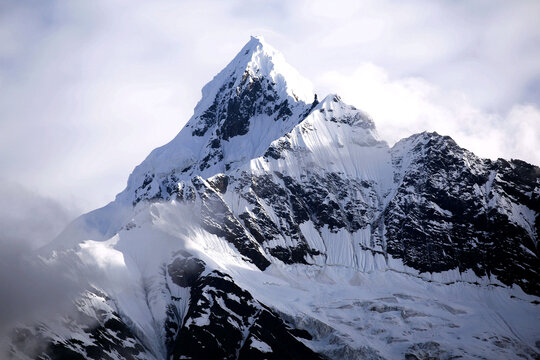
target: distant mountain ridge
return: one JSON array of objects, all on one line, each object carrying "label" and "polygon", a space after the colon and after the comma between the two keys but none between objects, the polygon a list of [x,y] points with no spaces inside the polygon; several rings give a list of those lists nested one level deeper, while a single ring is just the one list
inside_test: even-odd
[{"label": "distant mountain ridge", "polygon": [[[92,326],[67,327],[65,320],[41,329],[26,327],[27,337],[39,337],[48,344],[43,353],[51,358],[174,359],[288,359],[326,358],[347,359],[492,357],[539,358],[540,330],[530,319],[538,320],[540,288],[538,235],[540,231],[540,168],[518,160],[485,160],[458,146],[451,138],[434,133],[419,133],[390,146],[378,136],[373,119],[333,94],[319,100],[308,82],[286,63],[282,55],[259,38],[253,37],[238,54],[206,87],[191,119],[171,142],[155,150],[132,172],[125,190],[111,203],[74,221],[42,254],[54,254],[96,263],[123,278],[121,288],[112,281],[93,284],[81,298],[76,310],[91,318]],[[24,346],[13,345],[13,355],[23,357]]]}]

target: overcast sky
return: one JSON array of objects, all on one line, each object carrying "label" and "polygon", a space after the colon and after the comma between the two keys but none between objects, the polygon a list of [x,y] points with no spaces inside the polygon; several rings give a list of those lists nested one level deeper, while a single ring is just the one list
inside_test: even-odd
[{"label": "overcast sky", "polygon": [[164,0],[142,1],[0,1],[0,181],[15,183],[14,189],[21,186],[75,212],[88,211],[105,204],[124,188],[129,173],[154,148],[171,140],[191,115],[203,85],[228,63],[252,35],[263,35],[266,41],[282,52],[290,63],[312,82],[320,97],[330,92],[340,94],[344,100],[366,111],[373,117],[382,137],[392,144],[400,138],[426,129],[452,136],[461,145],[484,157],[520,158],[540,166],[540,1],[237,1],[180,1]]}]

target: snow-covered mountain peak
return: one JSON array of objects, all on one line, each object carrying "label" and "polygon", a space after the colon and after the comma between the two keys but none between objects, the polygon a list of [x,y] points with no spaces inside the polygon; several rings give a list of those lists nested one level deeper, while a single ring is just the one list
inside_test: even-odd
[{"label": "snow-covered mountain peak", "polygon": [[345,123],[352,126],[359,126],[368,129],[375,130],[375,124],[368,114],[351,105],[344,103],[339,95],[335,94],[328,94],[321,102],[315,110],[325,114],[329,121],[334,122]]},{"label": "snow-covered mountain peak", "polygon": [[144,162],[137,167],[129,178],[127,189],[118,196],[127,203],[135,203],[142,199],[158,198],[171,191],[174,184],[183,178],[190,178],[195,175],[207,177],[236,168],[263,154],[271,143],[292,130],[318,103],[310,82],[302,77],[297,71],[286,62],[282,54],[263,41],[262,37],[252,37],[231,62],[206,85],[202,88],[202,97],[195,109],[194,114],[179,134],[168,144],[153,151]]},{"label": "snow-covered mountain peak", "polygon": [[202,98],[195,109],[195,114],[200,111],[204,111],[210,107],[217,94],[227,88],[236,88],[251,84],[255,81],[264,78],[269,79],[271,87],[283,98],[289,97],[295,101],[301,101],[305,103],[312,103],[314,94],[311,82],[300,75],[298,71],[286,62],[283,54],[265,42],[261,36],[253,36],[227,66],[210,81],[202,90]]},{"label": "snow-covered mountain peak", "polygon": [[50,324],[29,325],[14,332],[10,351],[17,356],[37,347],[42,354],[14,358],[169,359],[277,359],[514,358],[537,359],[539,354],[537,317],[539,300],[540,168],[518,161],[480,159],[448,137],[426,132],[410,136],[391,147],[378,136],[371,118],[333,93],[320,100],[307,90],[311,88],[262,38],[253,37],[230,63],[203,88],[203,95],[192,118],[171,142],[155,150],[132,172],[126,189],[110,204],[78,218],[54,241],[41,251],[42,259],[59,259],[89,275],[93,285],[78,298],[74,313]]},{"label": "snow-covered mountain peak", "polygon": [[266,43],[262,36],[252,36],[250,40],[227,67],[224,71],[230,70],[230,66],[233,65],[235,71],[242,71],[244,76],[246,72],[254,78],[269,77],[274,83],[279,92],[284,92],[297,101],[302,101],[306,103],[312,103],[314,95],[313,87],[310,81],[303,77],[296,69],[289,65],[282,53]]}]

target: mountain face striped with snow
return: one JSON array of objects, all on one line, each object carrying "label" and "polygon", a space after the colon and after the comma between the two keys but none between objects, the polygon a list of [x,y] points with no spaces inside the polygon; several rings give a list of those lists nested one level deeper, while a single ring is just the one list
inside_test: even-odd
[{"label": "mountain face striped with snow", "polygon": [[77,301],[73,314],[47,325],[19,327],[12,343],[11,355],[16,358],[30,354],[25,344],[36,338],[45,343],[37,353],[47,359],[377,359],[540,358],[540,268],[538,238],[540,231],[540,168],[518,160],[485,160],[458,146],[450,137],[424,132],[402,140],[392,147],[378,137],[372,118],[332,94],[319,101],[307,81],[285,62],[282,55],[259,38],[252,38],[228,66],[205,86],[193,116],[171,142],[153,151],[130,175],[126,189],[111,204],[78,218],[42,253],[53,258],[68,258],[75,264],[98,266],[107,276],[93,282]]}]

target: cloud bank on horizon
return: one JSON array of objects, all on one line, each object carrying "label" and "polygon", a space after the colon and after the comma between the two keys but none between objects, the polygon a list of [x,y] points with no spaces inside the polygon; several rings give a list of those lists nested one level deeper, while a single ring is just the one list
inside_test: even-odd
[{"label": "cloud bank on horizon", "polygon": [[289,62],[314,83],[319,95],[338,93],[348,102],[368,112],[373,118],[382,137],[392,143],[415,132],[428,130],[451,136],[462,146],[484,157],[520,158],[540,166],[540,28],[537,24],[540,1],[520,1],[437,2],[418,0],[408,2],[378,1],[254,1],[158,1],[22,2],[8,0],[0,3],[0,169],[4,178],[86,211],[103,205],[122,189],[131,170],[154,148],[171,140],[191,115],[203,85],[230,61],[252,34],[259,34],[283,53]]}]

